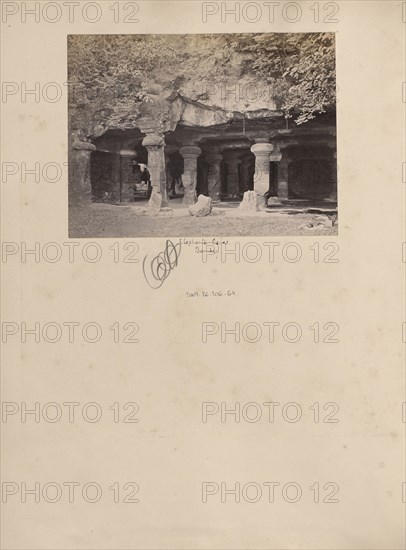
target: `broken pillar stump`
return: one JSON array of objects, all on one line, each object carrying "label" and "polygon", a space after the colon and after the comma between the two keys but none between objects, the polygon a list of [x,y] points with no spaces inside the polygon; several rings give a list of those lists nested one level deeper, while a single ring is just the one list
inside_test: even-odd
[{"label": "broken pillar stump", "polygon": [[189,212],[192,216],[201,217],[205,216],[210,215],[212,208],[212,199],[209,197],[203,195],[199,195],[197,202],[193,205],[188,208]]},{"label": "broken pillar stump", "polygon": [[243,199],[237,209],[239,213],[250,214],[254,214],[259,211],[258,198],[258,194],[254,191],[246,191],[244,194]]}]

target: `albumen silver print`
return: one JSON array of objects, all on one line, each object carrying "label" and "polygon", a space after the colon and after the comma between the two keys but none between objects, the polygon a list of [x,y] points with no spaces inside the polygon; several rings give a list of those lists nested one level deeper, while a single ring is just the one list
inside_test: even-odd
[{"label": "albumen silver print", "polygon": [[337,171],[335,33],[253,33],[248,34],[144,35],[69,35],[68,40],[69,111],[69,192],[70,205],[69,232],[71,237],[130,237],[203,236],[330,235],[337,235]]}]

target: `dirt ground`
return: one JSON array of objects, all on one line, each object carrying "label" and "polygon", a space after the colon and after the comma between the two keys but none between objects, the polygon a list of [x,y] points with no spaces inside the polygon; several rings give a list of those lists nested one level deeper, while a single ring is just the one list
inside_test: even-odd
[{"label": "dirt ground", "polygon": [[325,227],[319,224],[321,219],[312,214],[284,214],[272,212],[256,216],[235,217],[236,215],[229,216],[223,212],[216,215],[198,218],[176,212],[163,213],[157,216],[140,215],[141,208],[95,203],[87,207],[70,208],[69,215],[69,237],[74,238],[96,238],[173,237],[186,237],[213,236],[217,237],[250,236],[329,236],[338,234],[337,224],[331,227]]}]

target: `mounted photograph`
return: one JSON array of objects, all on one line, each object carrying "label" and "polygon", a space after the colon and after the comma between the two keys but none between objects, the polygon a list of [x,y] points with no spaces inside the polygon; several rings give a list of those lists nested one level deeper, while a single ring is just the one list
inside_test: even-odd
[{"label": "mounted photograph", "polygon": [[243,34],[127,35],[69,35],[67,52],[68,96],[69,236],[73,238],[240,236],[304,236],[338,235],[336,103],[336,53],[334,33],[252,33]]}]

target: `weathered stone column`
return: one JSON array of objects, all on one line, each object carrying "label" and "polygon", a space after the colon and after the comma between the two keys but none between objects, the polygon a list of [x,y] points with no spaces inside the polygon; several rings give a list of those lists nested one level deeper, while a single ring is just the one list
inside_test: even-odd
[{"label": "weathered stone column", "polygon": [[118,201],[120,196],[121,174],[121,157],[119,153],[112,153],[111,158],[112,156],[111,163],[111,172],[112,196],[113,200]]},{"label": "weathered stone column", "polygon": [[270,199],[274,203],[280,202],[278,195],[278,167],[280,162],[282,158],[282,153],[280,149],[277,143],[270,155],[270,170],[271,174],[270,191],[266,196],[267,197],[266,204]]},{"label": "weathered stone column", "polygon": [[252,162],[251,159],[251,155],[244,155],[242,158],[242,163],[241,167],[242,175],[243,191],[245,192],[249,190],[251,184],[250,171]]},{"label": "weathered stone column", "polygon": [[338,198],[337,191],[338,180],[337,157],[337,152],[336,141],[328,144],[329,149],[333,151],[332,158],[333,160],[329,161],[333,183],[333,188],[331,193],[329,199],[336,202]]},{"label": "weathered stone column", "polygon": [[150,173],[151,179],[152,192],[149,202],[149,206],[156,209],[167,206],[168,202],[167,198],[166,181],[166,173],[164,147],[165,143],[163,135],[156,133],[150,133],[143,139],[142,144],[148,151],[148,169]]},{"label": "weathered stone column", "polygon": [[89,205],[92,201],[92,190],[90,174],[90,158],[92,151],[96,151],[96,147],[93,143],[78,141],[73,141],[72,148],[71,157],[69,161],[69,204],[78,206],[83,205]]},{"label": "weathered stone column", "polygon": [[182,156],[184,160],[183,184],[185,189],[185,192],[182,203],[185,205],[191,205],[195,203],[196,195],[197,173],[197,158],[202,152],[199,147],[192,145],[180,147],[179,152]]},{"label": "weathered stone column", "polygon": [[257,194],[260,207],[265,207],[265,195],[268,193],[270,181],[270,155],[273,150],[273,145],[268,142],[261,142],[256,143],[251,147],[251,151],[255,156],[254,190]]},{"label": "weathered stone column", "polygon": [[121,176],[120,195],[120,202],[133,202],[134,198],[134,179],[132,171],[132,161],[136,155],[135,150],[123,149],[120,152],[120,172]]},{"label": "weathered stone column", "polygon": [[221,168],[220,164],[222,159],[222,155],[219,152],[218,148],[214,147],[208,150],[208,153],[205,158],[207,162],[208,168],[207,176],[208,190],[209,196],[213,202],[220,202],[221,172]]},{"label": "weathered stone column", "polygon": [[235,151],[226,152],[225,156],[225,160],[227,164],[227,198],[239,198],[239,176],[238,167],[241,162],[240,158],[238,156],[239,152]]},{"label": "weathered stone column", "polygon": [[278,176],[277,191],[277,195],[279,199],[287,199],[289,195],[288,175],[289,165],[290,160],[284,152],[281,160],[278,163]]},{"label": "weathered stone column", "polygon": [[165,161],[166,179],[166,183],[167,195],[172,197],[176,195],[175,186],[175,180],[174,176],[172,172],[172,163],[170,157],[171,154],[177,151],[177,147],[173,145],[165,145],[164,151],[165,153]]}]

